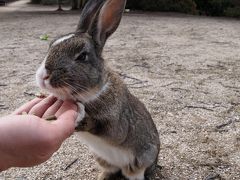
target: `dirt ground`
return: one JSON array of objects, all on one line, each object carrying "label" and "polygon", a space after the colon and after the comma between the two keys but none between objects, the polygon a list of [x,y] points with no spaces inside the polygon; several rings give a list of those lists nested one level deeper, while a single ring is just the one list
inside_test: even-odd
[{"label": "dirt ground", "polygon": [[[111,67],[120,73],[132,92],[144,102],[151,113],[159,131],[161,142],[161,151],[159,157],[159,164],[161,168],[161,179],[179,180],[183,179],[215,179],[240,180],[240,42],[240,20],[230,19],[202,17],[175,14],[149,13],[129,13],[124,15],[123,20],[118,30],[107,43],[103,56]],[[0,112],[1,116],[6,115],[23,103],[33,98],[31,94],[39,92],[39,88],[35,85],[35,72],[46,54],[49,41],[41,41],[39,36],[46,33],[50,36],[50,40],[59,35],[74,31],[79,18],[79,12],[55,12],[55,7],[27,5],[25,1],[12,3],[7,7],[0,7]],[[94,180],[99,172],[91,154],[85,146],[80,143],[75,134],[68,139],[49,161],[36,167],[23,169],[13,168],[0,174],[0,179],[69,179]],[[66,167],[73,162],[72,166]]]}]

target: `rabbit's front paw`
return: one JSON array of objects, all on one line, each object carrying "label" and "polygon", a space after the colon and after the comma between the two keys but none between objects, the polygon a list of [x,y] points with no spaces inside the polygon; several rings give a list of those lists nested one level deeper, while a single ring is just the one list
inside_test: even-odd
[{"label": "rabbit's front paw", "polygon": [[83,104],[79,103],[78,104],[79,111],[78,116],[75,122],[75,127],[76,129],[84,118],[86,113],[85,112],[85,106]]},{"label": "rabbit's front paw", "polygon": [[98,179],[96,180],[111,180],[112,179],[111,176],[112,174],[108,172],[102,172],[102,173],[98,175]]}]

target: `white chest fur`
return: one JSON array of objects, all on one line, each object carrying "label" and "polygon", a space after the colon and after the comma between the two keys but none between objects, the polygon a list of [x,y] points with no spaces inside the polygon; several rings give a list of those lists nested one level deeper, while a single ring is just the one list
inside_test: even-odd
[{"label": "white chest fur", "polygon": [[91,151],[101,158],[114,165],[120,168],[121,167],[128,165],[129,163],[133,161],[133,155],[129,152],[125,150],[123,150],[108,143],[102,139],[87,132],[79,132],[78,134],[80,138],[81,142],[87,145]]}]

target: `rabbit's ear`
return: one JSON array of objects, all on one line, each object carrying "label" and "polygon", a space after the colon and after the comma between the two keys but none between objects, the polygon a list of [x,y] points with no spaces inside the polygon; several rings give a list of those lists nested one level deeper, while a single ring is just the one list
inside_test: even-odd
[{"label": "rabbit's ear", "polygon": [[106,0],[101,9],[94,24],[95,28],[93,27],[95,32],[94,33],[94,39],[97,43],[101,51],[107,39],[110,35],[114,33],[120,23],[125,7],[126,3],[126,0]]},{"label": "rabbit's ear", "polygon": [[92,26],[93,23],[96,18],[96,16],[98,13],[104,2],[104,0],[88,0],[88,1],[84,7],[81,14],[79,23],[77,27],[77,32],[81,32],[84,33],[89,31]]}]

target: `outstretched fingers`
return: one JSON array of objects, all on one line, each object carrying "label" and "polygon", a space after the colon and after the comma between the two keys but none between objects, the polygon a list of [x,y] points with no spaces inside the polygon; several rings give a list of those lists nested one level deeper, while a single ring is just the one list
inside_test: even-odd
[{"label": "outstretched fingers", "polygon": [[57,135],[61,140],[62,141],[67,138],[74,132],[75,128],[75,121],[78,115],[78,110],[77,105],[70,101],[65,101],[56,113],[57,120],[52,122],[53,126],[54,124],[57,131]]},{"label": "outstretched fingers", "polygon": [[55,104],[51,104],[53,105],[49,107],[46,111],[42,117],[43,118],[45,119],[53,116],[56,114],[63,104],[64,102],[62,100],[58,100],[53,103]]},{"label": "outstretched fingers", "polygon": [[31,108],[31,110],[27,113],[29,114],[36,115],[34,116],[42,117],[47,110],[57,101],[57,98],[51,95],[52,96],[49,96],[41,101]]},{"label": "outstretched fingers", "polygon": [[12,114],[13,115],[20,115],[24,112],[29,113],[30,110],[37,104],[43,100],[44,99],[38,98],[36,98],[27,103],[23,105],[19,108],[15,110]]}]

